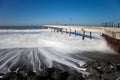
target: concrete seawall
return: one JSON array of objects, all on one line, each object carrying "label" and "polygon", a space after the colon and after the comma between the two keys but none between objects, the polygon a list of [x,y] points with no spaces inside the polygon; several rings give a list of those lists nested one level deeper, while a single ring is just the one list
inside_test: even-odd
[{"label": "concrete seawall", "polygon": [[111,37],[115,39],[119,39],[120,41],[120,28],[103,28],[104,32],[104,34],[109,35],[107,36]]},{"label": "concrete seawall", "polygon": [[102,34],[102,36],[106,41],[109,46],[115,51],[119,53],[120,53],[120,40],[116,39],[113,38],[106,35],[107,34]]}]

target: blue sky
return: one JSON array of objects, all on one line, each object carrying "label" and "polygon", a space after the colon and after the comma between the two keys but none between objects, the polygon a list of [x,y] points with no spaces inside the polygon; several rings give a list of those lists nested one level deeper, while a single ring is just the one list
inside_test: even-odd
[{"label": "blue sky", "polygon": [[34,25],[51,24],[70,24],[70,18],[71,20],[71,24],[80,24],[85,25],[83,24],[92,25],[98,25],[102,23],[103,22],[113,22],[115,23],[120,22],[120,0],[0,0],[0,25]]}]

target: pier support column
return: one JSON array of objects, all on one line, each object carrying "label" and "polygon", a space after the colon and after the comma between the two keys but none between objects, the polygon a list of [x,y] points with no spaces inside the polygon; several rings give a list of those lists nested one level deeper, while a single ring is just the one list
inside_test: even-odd
[{"label": "pier support column", "polygon": [[90,32],[90,39],[92,39],[92,32]]},{"label": "pier support column", "polygon": [[56,28],[57,34],[58,32],[58,30],[60,29]]},{"label": "pier support column", "polygon": [[69,36],[71,36],[71,30],[70,28]]},{"label": "pier support column", "polygon": [[85,36],[85,31],[83,31],[82,40],[84,40]]},{"label": "pier support column", "polygon": [[66,30],[66,35],[67,33],[67,28]]},{"label": "pier support column", "polygon": [[63,34],[63,29],[61,27],[61,34]]},{"label": "pier support column", "polygon": [[76,29],[75,31],[75,37],[76,35]]}]

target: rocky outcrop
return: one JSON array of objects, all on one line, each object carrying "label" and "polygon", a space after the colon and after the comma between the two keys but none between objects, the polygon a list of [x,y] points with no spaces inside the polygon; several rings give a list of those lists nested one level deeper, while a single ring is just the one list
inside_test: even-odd
[{"label": "rocky outcrop", "polygon": [[96,61],[94,62],[90,64],[89,63],[87,67],[86,65],[86,72],[87,72],[90,74],[86,76],[81,73],[79,73],[75,71],[74,73],[70,73],[66,71],[61,70],[56,68],[48,68],[44,69],[41,71],[34,72],[32,71],[20,71],[16,72],[12,71],[5,74],[0,73],[0,80],[120,80],[120,64],[116,63],[102,62],[98,62]]},{"label": "rocky outcrop", "polygon": [[0,80],[85,80],[82,75],[81,73],[77,73],[71,74],[70,73],[59,69],[53,68],[47,68],[45,69],[41,70],[43,71],[32,72],[34,71],[23,71],[13,72],[15,71],[9,72],[5,74],[0,73]]},{"label": "rocky outcrop", "polygon": [[107,62],[109,63],[105,62],[107,63],[103,62],[105,63],[101,62],[100,63],[98,62],[95,63],[91,66],[88,67],[86,71],[89,72],[89,76],[84,80],[119,80],[120,78],[120,64],[111,63]]}]

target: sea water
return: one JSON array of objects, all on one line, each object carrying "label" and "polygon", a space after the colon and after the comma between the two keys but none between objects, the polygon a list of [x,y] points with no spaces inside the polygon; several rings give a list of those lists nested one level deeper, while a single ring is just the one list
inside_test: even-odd
[{"label": "sea water", "polygon": [[[60,32],[54,32],[49,29],[30,29],[26,28],[28,29],[1,29],[0,32],[0,71],[1,73],[5,73],[10,71],[13,70],[17,71],[18,70],[31,70],[36,72],[37,71],[47,67],[47,68],[56,67],[64,70],[69,68],[69,70],[75,70],[84,74],[87,74],[86,69],[81,67],[86,64],[87,64],[87,61],[91,61],[94,60],[93,57],[99,58],[94,55],[105,54],[116,54],[107,44],[105,40],[99,35],[102,33],[94,33],[92,34],[93,38],[92,40],[87,37],[84,39],[86,40],[81,40],[82,36],[78,35],[76,37],[73,33],[70,37],[68,32],[67,34],[65,33],[61,34]],[[93,53],[92,58],[88,55]],[[77,33],[82,34],[82,32],[78,31],[77,32]],[[86,34],[88,37],[89,33],[86,33]],[[86,52],[88,56],[85,56]]]}]

